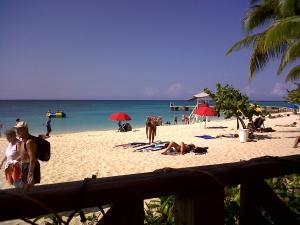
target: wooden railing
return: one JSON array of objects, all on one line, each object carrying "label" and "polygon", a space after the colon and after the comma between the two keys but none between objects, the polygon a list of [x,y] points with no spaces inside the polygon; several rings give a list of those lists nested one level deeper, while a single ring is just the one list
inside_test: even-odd
[{"label": "wooden railing", "polygon": [[37,186],[25,194],[15,189],[4,190],[0,191],[0,221],[29,217],[34,217],[52,212],[61,212],[109,204],[113,205],[98,224],[137,225],[144,225],[144,199],[154,198],[160,196],[175,195],[174,215],[176,224],[194,225],[198,224],[213,225],[219,225],[224,224],[224,187],[241,184],[241,225],[259,224],[260,216],[258,209],[262,207],[278,222],[286,221],[282,224],[299,224],[297,216],[293,214],[269,187],[263,179],[300,172],[300,155],[281,157],[265,157],[234,163],[196,167],[177,169],[166,168],[148,173],[102,178]]}]

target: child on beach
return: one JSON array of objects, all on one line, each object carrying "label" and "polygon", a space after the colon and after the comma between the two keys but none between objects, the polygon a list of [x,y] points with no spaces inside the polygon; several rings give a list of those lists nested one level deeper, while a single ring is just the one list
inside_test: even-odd
[{"label": "child on beach", "polygon": [[5,132],[6,137],[9,143],[7,147],[5,156],[1,162],[0,165],[0,169],[1,169],[5,161],[5,167],[4,165],[6,179],[9,184],[19,188],[23,187],[23,184],[21,178],[21,173],[20,156],[17,147],[20,143],[21,142],[17,139],[15,130],[11,129]]}]

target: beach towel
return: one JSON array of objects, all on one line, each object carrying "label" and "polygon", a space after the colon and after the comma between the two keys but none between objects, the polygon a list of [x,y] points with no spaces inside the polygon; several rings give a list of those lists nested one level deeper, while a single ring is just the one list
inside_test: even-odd
[{"label": "beach towel", "polygon": [[161,150],[167,147],[169,143],[170,142],[161,142],[163,143],[154,144],[147,146],[145,146],[141,148],[134,150],[137,151],[141,152],[146,151],[156,151]]},{"label": "beach towel", "polygon": [[139,150],[135,150],[139,152],[150,151],[156,151],[161,150],[165,148],[164,146],[160,146],[156,147],[155,146],[153,147],[149,147]]},{"label": "beach towel", "polygon": [[139,147],[145,145],[147,145],[147,143],[141,142],[134,142],[130,143],[117,145],[114,146],[114,148],[119,147],[127,148],[134,147],[132,148]]},{"label": "beach towel", "polygon": [[149,145],[136,149],[136,151],[142,150],[148,148],[155,147],[155,144],[150,144],[152,145]]},{"label": "beach towel", "polygon": [[194,136],[196,137],[206,139],[215,139],[215,137],[208,135],[201,135],[199,136]]}]

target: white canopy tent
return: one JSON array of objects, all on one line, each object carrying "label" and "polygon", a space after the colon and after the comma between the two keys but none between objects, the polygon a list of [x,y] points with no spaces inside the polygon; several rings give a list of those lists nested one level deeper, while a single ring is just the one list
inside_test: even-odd
[{"label": "white canopy tent", "polygon": [[211,100],[211,99],[208,94],[203,91],[201,92],[196,94],[190,99],[188,100],[197,100],[197,106],[200,100],[206,101]]},{"label": "white canopy tent", "polygon": [[190,100],[197,100],[197,103],[191,113],[189,117],[190,124],[191,123],[198,122],[199,120],[203,120],[203,117],[201,117],[197,115],[194,114],[194,111],[197,107],[200,101],[204,101],[206,104],[208,100],[211,100],[211,98],[208,94],[203,91],[201,92],[200,92],[194,95],[193,96],[191,99],[187,99]]}]

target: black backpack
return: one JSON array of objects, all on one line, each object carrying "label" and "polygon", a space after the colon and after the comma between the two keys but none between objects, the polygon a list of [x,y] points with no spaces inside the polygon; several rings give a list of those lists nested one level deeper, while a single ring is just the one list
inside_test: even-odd
[{"label": "black backpack", "polygon": [[[36,158],[39,160],[43,161],[47,161],[49,160],[51,155],[50,151],[51,147],[50,146],[50,142],[40,137],[31,136],[27,139],[34,139],[35,142],[37,146],[36,153]],[[25,144],[25,149],[27,152],[26,142]]]}]

